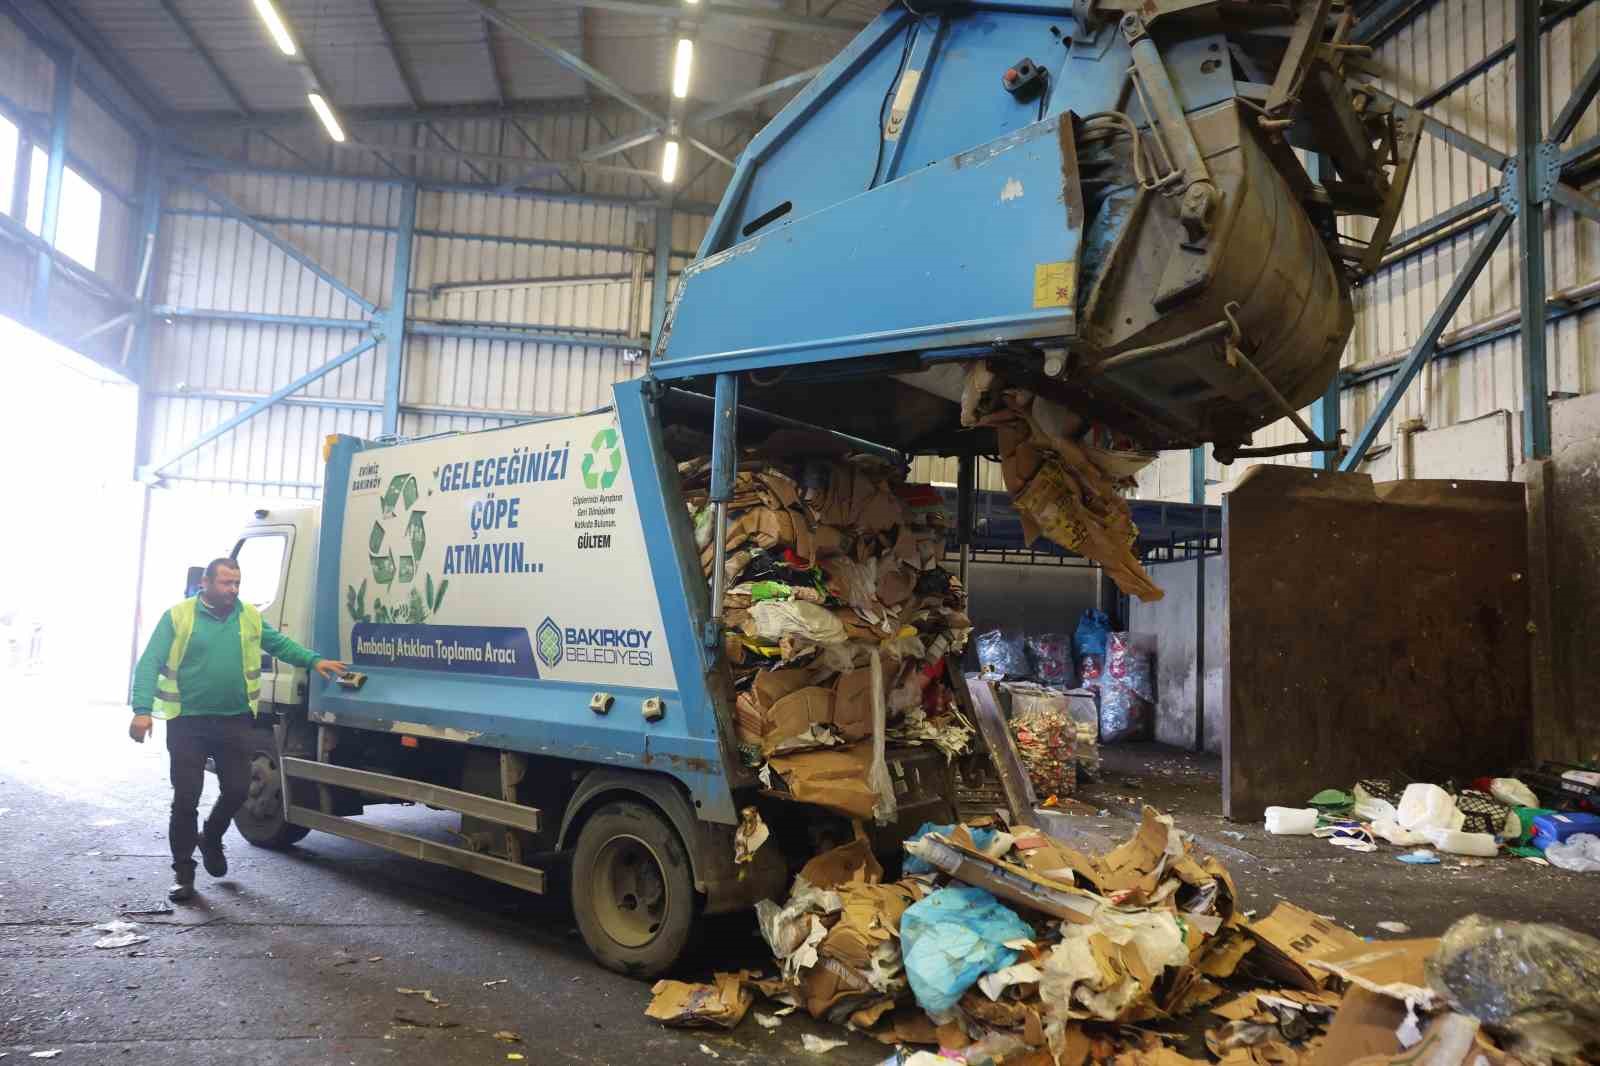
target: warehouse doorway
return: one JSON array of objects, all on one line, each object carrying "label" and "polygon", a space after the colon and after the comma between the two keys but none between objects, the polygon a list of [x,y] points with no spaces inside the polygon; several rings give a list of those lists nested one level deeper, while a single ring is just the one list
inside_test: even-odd
[{"label": "warehouse doorway", "polygon": [[120,375],[7,317],[0,316],[0,356],[10,388],[0,391],[0,454],[7,456],[6,517],[0,520],[0,684],[11,707],[38,707],[38,699],[121,702],[125,697],[142,491],[133,478],[137,389]]}]

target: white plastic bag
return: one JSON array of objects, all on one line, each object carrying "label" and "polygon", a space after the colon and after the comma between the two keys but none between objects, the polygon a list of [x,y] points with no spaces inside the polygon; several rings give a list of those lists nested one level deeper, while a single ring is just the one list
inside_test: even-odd
[{"label": "white plastic bag", "polygon": [[1549,844],[1544,851],[1544,855],[1553,865],[1576,872],[1600,872],[1600,837],[1592,834],[1574,834],[1564,842]]},{"label": "white plastic bag", "polygon": [[1318,813],[1314,808],[1298,809],[1275,806],[1268,806],[1265,811],[1265,828],[1268,833],[1278,835],[1309,835],[1316,829]]},{"label": "white plastic bag", "polygon": [[1398,805],[1396,821],[1403,828],[1419,832],[1430,829],[1460,830],[1465,822],[1465,816],[1456,806],[1454,798],[1438,785],[1414,783],[1407,786]]},{"label": "white plastic bag", "polygon": [[1491,782],[1491,795],[1497,800],[1511,806],[1540,807],[1537,795],[1526,785],[1516,778],[1494,778]]}]

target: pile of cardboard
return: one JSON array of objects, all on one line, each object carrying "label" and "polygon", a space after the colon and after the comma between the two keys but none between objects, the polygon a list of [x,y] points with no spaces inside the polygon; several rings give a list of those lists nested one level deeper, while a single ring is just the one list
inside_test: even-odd
[{"label": "pile of cardboard", "polygon": [[[1220,862],[1195,854],[1192,838],[1149,807],[1136,835],[1102,856],[1083,853],[1030,827],[928,826],[906,843],[906,874],[889,884],[863,839],[816,857],[801,871],[786,902],[758,904],[758,922],[778,965],[778,977],[745,979],[749,991],[904,1048],[900,1062],[945,1061],[1012,1066],[1078,1066],[1089,1062],[1136,1066],[1174,1066],[1211,1061],[1177,1051],[1200,1044],[1226,1066],[1387,1066],[1405,1061],[1457,1066],[1508,1066],[1518,1061],[1491,1041],[1476,1020],[1451,1010],[1423,975],[1438,940],[1368,942],[1334,922],[1285,901],[1257,921],[1238,910],[1236,887]],[[713,1009],[666,1019],[672,1025],[726,1017],[731,974],[696,998],[667,986],[657,1002],[712,1001]],[[917,1047],[937,1047],[941,1059],[917,1059]],[[1203,1010],[1211,1015],[1201,1026],[1178,1021]]]},{"label": "pile of cardboard", "polygon": [[1079,438],[1084,423],[1067,409],[1025,389],[1005,385],[980,361],[968,366],[961,402],[961,422],[966,427],[991,427],[996,435],[1004,482],[1021,519],[1026,540],[1030,543],[1041,536],[1101,565],[1122,591],[1148,602],[1164,595],[1132,551],[1138,532],[1123,492],[1132,485],[1132,475],[1154,457],[1148,453],[1119,452],[1089,445]]},{"label": "pile of cardboard", "polygon": [[[883,744],[934,744],[952,757],[965,749],[973,730],[960,714],[953,685],[961,682],[950,665],[963,648],[970,630],[964,588],[954,575],[940,566],[948,520],[937,493],[925,486],[906,485],[897,469],[869,455],[778,458],[750,453],[738,466],[725,541],[724,647],[735,677],[737,737],[742,755],[770,787],[857,817],[880,813],[892,797],[874,776],[881,769]],[[716,558],[708,457],[680,463],[679,473],[708,579]]]}]

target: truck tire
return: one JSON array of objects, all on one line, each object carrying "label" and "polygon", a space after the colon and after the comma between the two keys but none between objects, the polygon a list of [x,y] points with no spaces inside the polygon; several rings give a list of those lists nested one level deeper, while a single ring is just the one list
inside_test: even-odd
[{"label": "truck tire", "polygon": [[698,927],[699,905],[687,852],[672,825],[655,808],[639,802],[617,801],[602,806],[583,824],[577,839],[571,870],[571,895],[575,918],[586,944],[601,965],[627,976],[653,978],[670,968],[691,944]]},{"label": "truck tire", "polygon": [[252,760],[251,780],[246,800],[234,817],[234,826],[251,845],[273,849],[285,849],[303,839],[310,832],[309,828],[288,823],[285,819],[282,798],[283,780],[274,751],[257,749]]}]

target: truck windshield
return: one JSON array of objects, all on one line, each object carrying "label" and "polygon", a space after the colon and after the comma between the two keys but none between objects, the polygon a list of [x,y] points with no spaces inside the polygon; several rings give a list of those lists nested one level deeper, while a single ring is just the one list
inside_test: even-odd
[{"label": "truck windshield", "polygon": [[283,533],[248,535],[237,544],[233,556],[240,568],[240,599],[263,610],[277,599],[288,539]]}]

